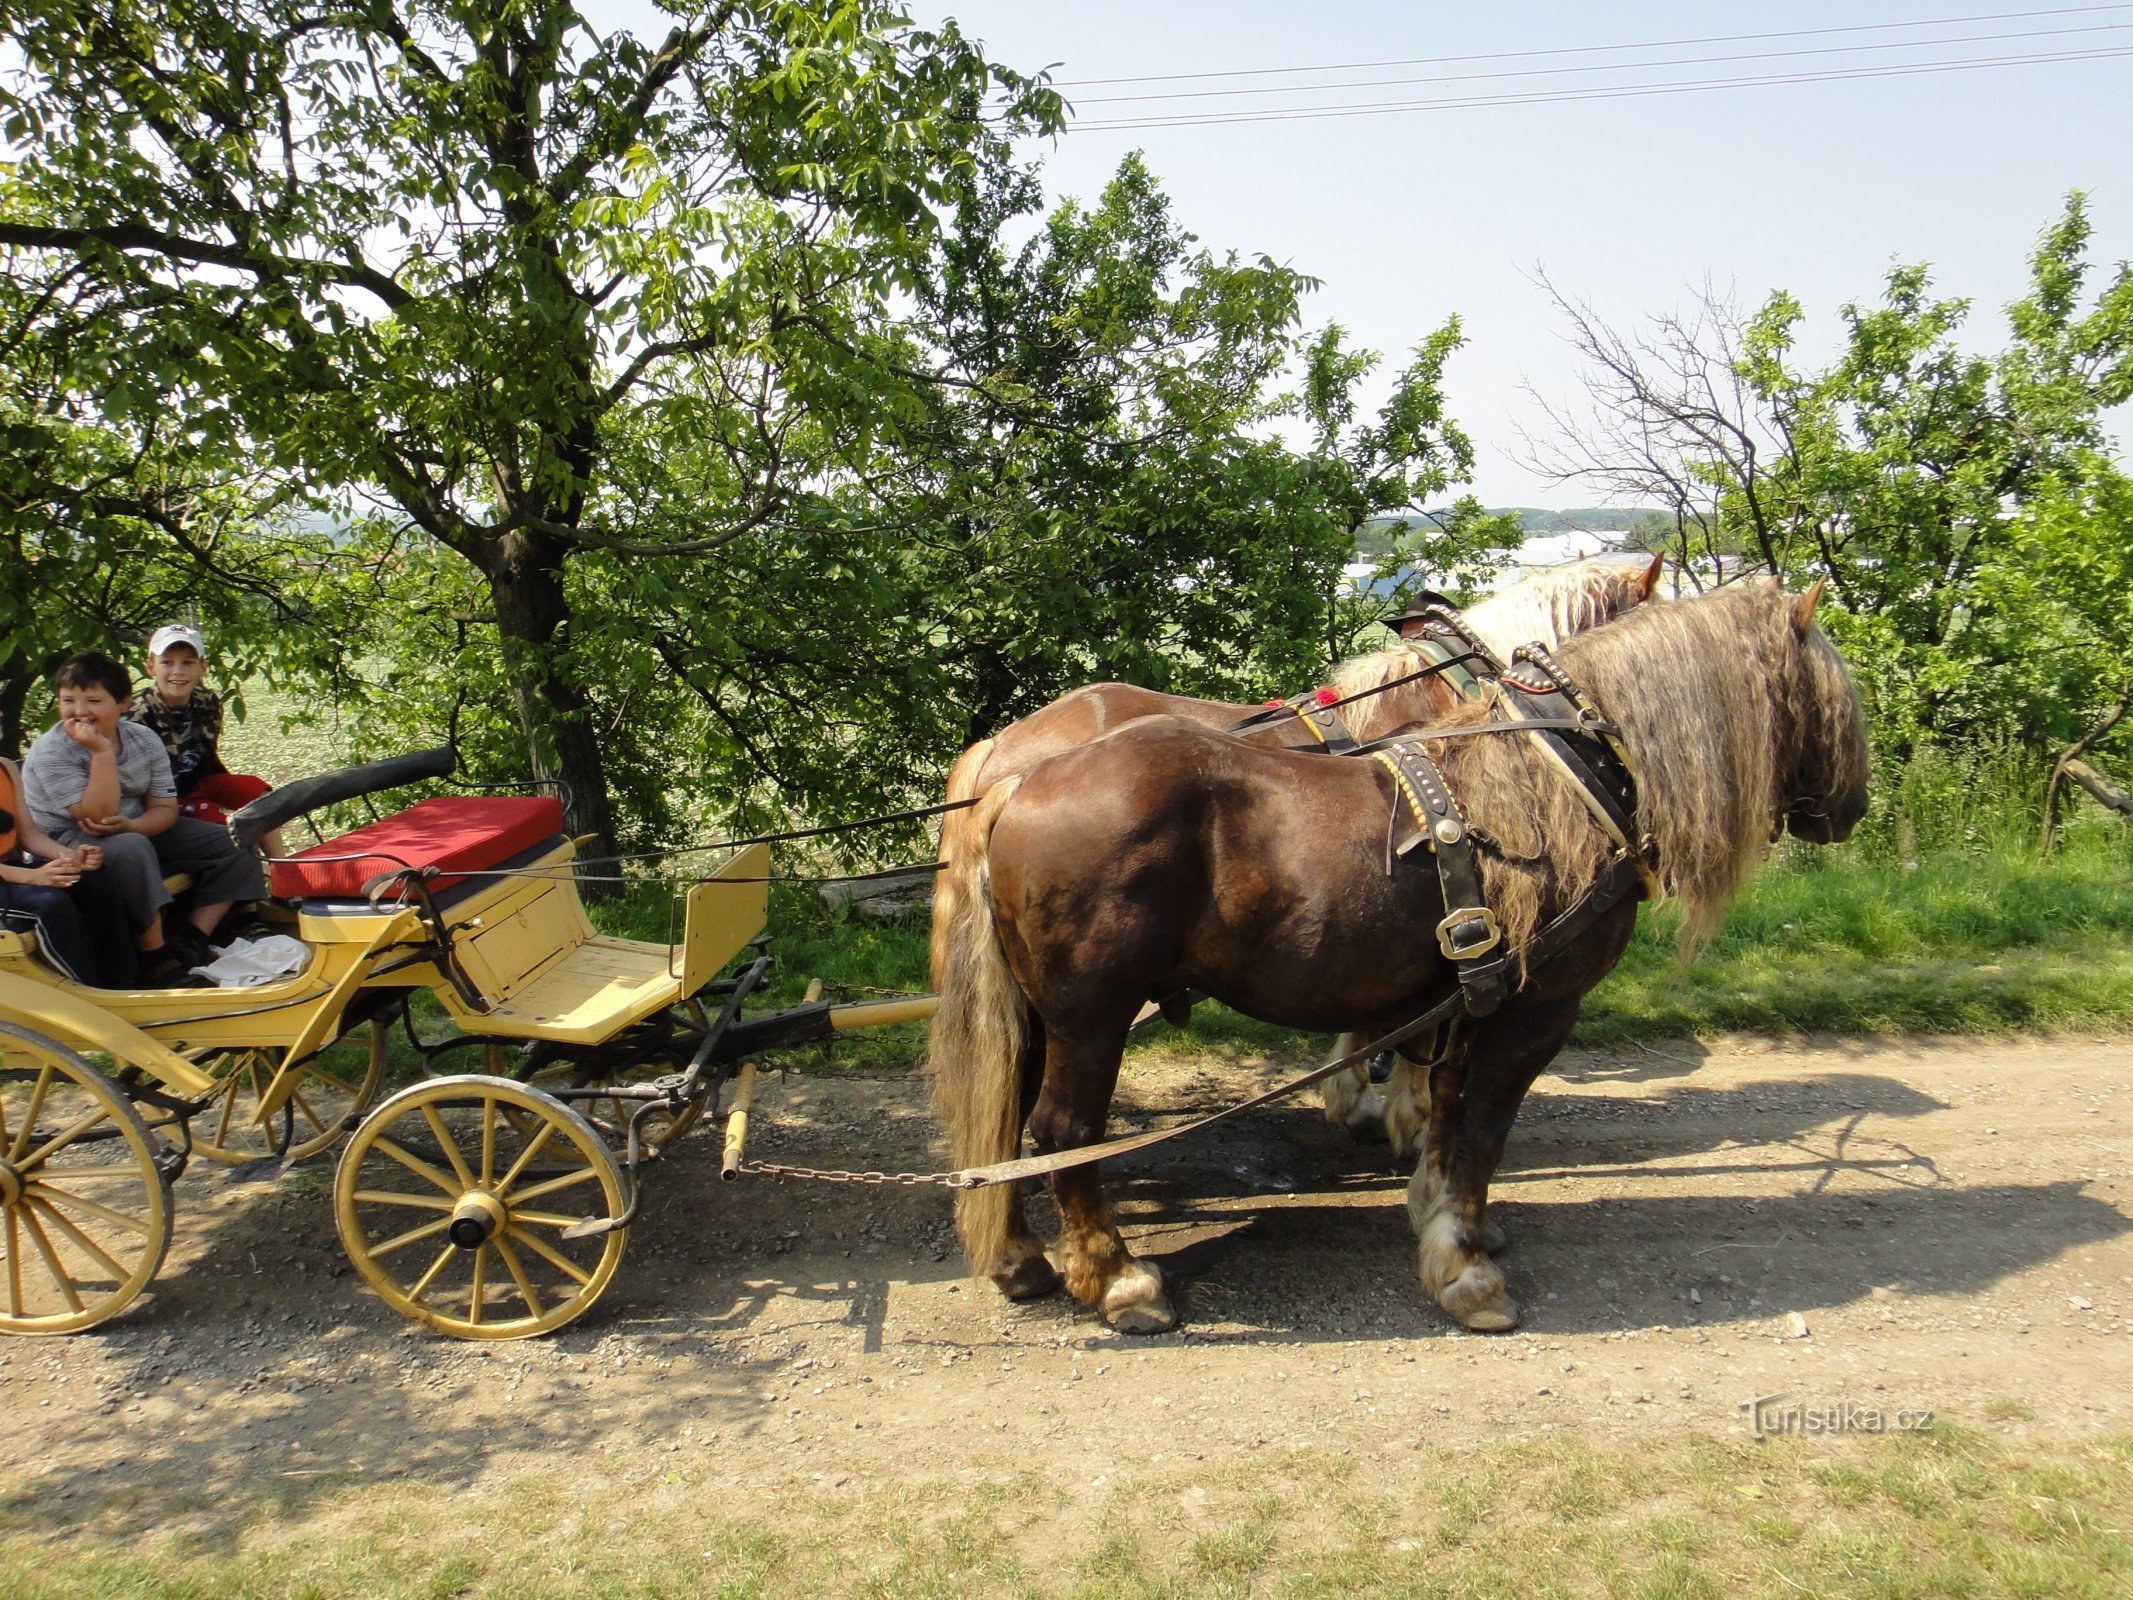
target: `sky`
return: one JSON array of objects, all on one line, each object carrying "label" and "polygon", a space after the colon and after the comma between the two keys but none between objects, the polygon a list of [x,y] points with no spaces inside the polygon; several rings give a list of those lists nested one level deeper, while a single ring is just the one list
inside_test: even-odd
[{"label": "sky", "polygon": [[[1143,150],[1183,222],[1209,249],[1267,255],[1322,280],[1305,311],[1313,326],[1336,321],[1391,364],[1454,313],[1469,340],[1447,374],[1450,409],[1477,444],[1476,490],[1487,504],[1569,507],[1594,503],[1590,488],[1552,483],[1525,468],[1519,433],[1544,427],[1530,393],[1574,403],[1580,374],[1534,272],[1620,326],[1680,305],[1707,280],[1749,307],[1782,287],[1807,307],[1806,354],[1833,354],[1843,303],[1872,300],[1892,263],[1931,262],[1938,292],[1974,300],[1969,342],[1996,349],[2032,243],[2073,188],[2089,193],[2098,268],[2133,257],[2133,5],[2074,7],[2042,0],[1795,0],[1791,3],[1446,4],[1433,0],[1324,0],[1312,7],[1245,0],[908,0],[921,24],[952,15],[1000,61],[1024,70],[1048,68],[1075,106],[1075,127],[1038,148],[1051,195],[1093,195],[1128,151]],[[1102,128],[1104,120],[1507,95],[2109,50],[2117,57],[1652,95],[1189,126]],[[1323,92],[1131,101],[1112,96],[1332,84]],[[1850,32],[1610,51],[1597,48],[1820,30]],[[1436,64],[1340,71],[1276,70],[1420,60]],[[1516,72],[1545,74],[1427,83],[1381,81]],[[1592,69],[1626,61],[1666,63],[1635,71]]]}]

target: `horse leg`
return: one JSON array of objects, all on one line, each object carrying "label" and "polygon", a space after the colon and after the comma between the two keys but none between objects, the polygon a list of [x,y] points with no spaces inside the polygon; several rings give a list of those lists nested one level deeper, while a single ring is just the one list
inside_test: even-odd
[{"label": "horse leg", "polygon": [[1464,1053],[1459,1051],[1429,1066],[1429,1095],[1424,1115],[1420,1156],[1408,1187],[1406,1203],[1410,1222],[1418,1240],[1426,1238],[1429,1224],[1438,1213],[1452,1147],[1463,1102]]},{"label": "horse leg", "polygon": [[1431,1118],[1424,1156],[1409,1190],[1409,1210],[1419,1241],[1420,1272],[1423,1288],[1464,1325],[1478,1331],[1502,1331],[1517,1326],[1521,1313],[1485,1246],[1487,1191],[1518,1108],[1531,1083],[1567,1040],[1578,1006],[1573,1000],[1520,1007],[1473,1026],[1466,1050],[1433,1068]]},{"label": "horse leg", "polygon": [[[1096,1163],[1056,1172],[1050,1180],[1062,1219],[1058,1261],[1070,1293],[1083,1303],[1096,1306],[1110,1327],[1127,1333],[1159,1333],[1174,1327],[1177,1319],[1157,1268],[1132,1256],[1113,1222]],[[1029,1126],[1039,1149],[1071,1149],[1097,1142],[1104,1134],[1124,1043],[1125,1028],[1069,1029],[1050,1018],[1046,1030],[1048,1041],[1042,1088]]]},{"label": "horse leg", "polygon": [[[1423,1177],[1427,1136],[1436,1125],[1432,1110],[1444,1096],[1437,1091],[1433,1063],[1414,1061],[1404,1055],[1397,1057],[1387,1085],[1386,1128],[1397,1159],[1417,1161],[1416,1181],[1410,1185],[1409,1216],[1419,1238],[1427,1201],[1417,1201],[1416,1182],[1426,1188],[1440,1182],[1451,1136],[1449,1124],[1438,1134],[1442,1142],[1433,1178]],[[1492,1255],[1507,1247],[1508,1240],[1501,1227],[1493,1222],[1484,1222],[1483,1248]],[[1453,1097],[1449,1113],[1455,1123],[1459,1090],[1449,1077],[1445,1092]]]},{"label": "horse leg", "polygon": [[[1008,1299],[1019,1301],[1037,1299],[1052,1293],[1061,1285],[1061,1277],[1027,1218],[1022,1190],[1019,1185],[1013,1189],[1008,1205],[1007,1240],[988,1277]],[[1045,1054],[1045,1030],[1041,1019],[1033,1019],[1025,1043],[1020,1067],[1023,1122],[1029,1123],[1042,1083]]]},{"label": "horse leg", "polygon": [[[1383,1127],[1396,1161],[1419,1160],[1429,1119],[1429,1091],[1424,1068],[1401,1056],[1396,1056],[1384,1090]],[[1422,1093],[1418,1100],[1417,1087],[1422,1086]]]},{"label": "horse leg", "polygon": [[[1322,1094],[1325,1115],[1330,1122],[1347,1129],[1358,1138],[1373,1138],[1387,1112],[1383,1100],[1369,1081],[1366,1066],[1359,1064],[1326,1081]],[[1344,1032],[1337,1041],[1335,1048],[1336,1059],[1361,1047],[1366,1042],[1365,1035]]]}]

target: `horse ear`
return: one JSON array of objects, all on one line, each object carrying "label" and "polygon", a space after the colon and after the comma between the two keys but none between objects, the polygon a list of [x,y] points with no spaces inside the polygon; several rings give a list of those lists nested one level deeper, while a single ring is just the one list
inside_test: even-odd
[{"label": "horse ear", "polygon": [[1812,626],[1816,607],[1827,581],[1826,575],[1817,578],[1811,588],[1796,599],[1793,609],[1792,618],[1794,630],[1803,636]]},{"label": "horse ear", "polygon": [[1654,554],[1648,567],[1641,576],[1641,581],[1638,586],[1640,590],[1640,600],[1648,600],[1656,593],[1656,587],[1662,572],[1665,557],[1663,551]]}]

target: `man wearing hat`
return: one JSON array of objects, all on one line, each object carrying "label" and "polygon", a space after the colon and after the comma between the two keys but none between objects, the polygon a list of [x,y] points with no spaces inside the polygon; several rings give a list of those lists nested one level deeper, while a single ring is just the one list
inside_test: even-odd
[{"label": "man wearing hat", "polygon": [[[204,639],[199,629],[178,623],[157,630],[148,644],[150,684],[136,691],[127,704],[126,718],[149,728],[161,738],[170,761],[181,815],[220,825],[226,823],[229,813],[269,791],[270,785],[256,776],[231,773],[221,760],[218,746],[225,716],[219,695],[205,684]],[[270,856],[282,853],[279,837],[270,835],[263,842]]]}]

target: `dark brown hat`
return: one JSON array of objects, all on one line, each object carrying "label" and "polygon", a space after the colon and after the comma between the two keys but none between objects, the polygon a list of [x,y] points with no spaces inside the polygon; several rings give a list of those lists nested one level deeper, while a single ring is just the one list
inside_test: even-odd
[{"label": "dark brown hat", "polygon": [[1440,612],[1451,612],[1456,619],[1458,608],[1450,598],[1435,590],[1423,589],[1415,592],[1405,610],[1385,620],[1385,625],[1403,637]]}]

